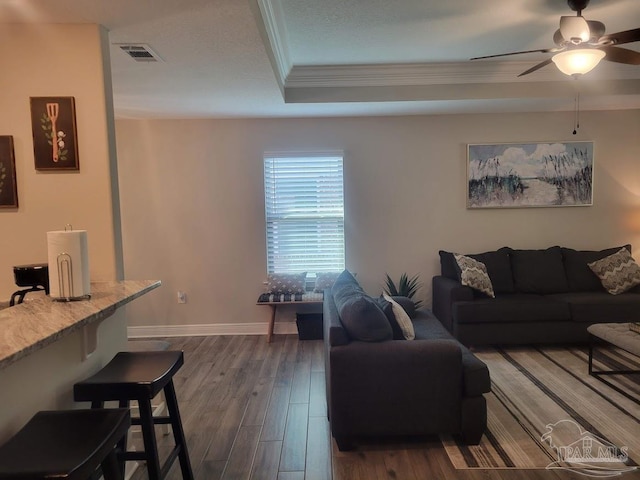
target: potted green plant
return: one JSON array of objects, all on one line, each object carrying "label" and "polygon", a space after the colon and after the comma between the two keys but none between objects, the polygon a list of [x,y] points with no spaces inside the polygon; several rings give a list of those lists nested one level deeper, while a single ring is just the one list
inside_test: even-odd
[{"label": "potted green plant", "polygon": [[[413,298],[422,285],[419,280],[418,274],[410,278],[404,272],[400,277],[397,286],[390,276],[386,273],[386,279],[384,291],[391,296],[404,296],[413,300]],[[418,300],[413,302],[417,309],[423,302]]]}]

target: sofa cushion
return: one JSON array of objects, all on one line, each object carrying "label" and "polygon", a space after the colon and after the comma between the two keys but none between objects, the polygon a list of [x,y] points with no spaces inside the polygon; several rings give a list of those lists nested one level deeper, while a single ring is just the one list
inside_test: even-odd
[{"label": "sofa cushion", "polygon": [[637,264],[627,249],[621,248],[619,251],[604,258],[588,264],[589,268],[598,276],[601,281],[603,286],[610,294],[615,295],[623,293],[640,284],[640,265]]},{"label": "sofa cushion", "polygon": [[584,250],[580,251],[569,248],[562,248],[563,260],[569,288],[571,292],[603,291],[604,289],[600,280],[597,276],[588,266],[588,264],[606,257],[625,247],[631,253],[631,245],[628,244],[623,247],[618,247],[606,249],[598,251],[588,251]]},{"label": "sofa cushion", "polygon": [[550,299],[545,296],[532,294],[504,294],[493,299],[489,298],[458,302],[453,305],[452,314],[455,321],[459,324],[482,323],[546,322],[569,320],[570,316],[568,304]]},{"label": "sofa cushion", "polygon": [[636,322],[640,321],[640,293],[626,293],[618,295],[611,295],[603,291],[601,292],[575,292],[549,295],[549,297],[555,300],[567,303],[571,313],[572,320],[579,322],[592,323],[623,322]]},{"label": "sofa cushion", "polygon": [[556,246],[541,250],[511,250],[510,254],[512,269],[516,291],[523,293],[545,294],[552,293],[560,293],[568,291],[568,285],[562,257],[562,251],[560,247]]},{"label": "sofa cushion", "polygon": [[268,275],[268,293],[275,294],[299,294],[305,292],[306,272],[298,274],[277,274],[273,273]]},{"label": "sofa cushion", "polygon": [[[495,293],[514,293],[515,289],[512,275],[510,258],[509,256],[510,248],[504,247],[496,251],[474,254],[465,254],[465,255],[483,263],[485,265]],[[439,253],[440,256],[441,270],[442,275],[455,280],[460,280],[460,275],[458,266],[453,253],[441,250]]]},{"label": "sofa cushion", "polygon": [[468,286],[494,299],[495,295],[492,284],[487,272],[486,266],[481,262],[470,257],[458,254],[453,254],[460,270],[460,281],[464,286]]},{"label": "sofa cushion", "polygon": [[[476,357],[468,348],[459,343],[462,354],[464,396],[478,396],[490,391],[491,386],[490,381],[489,371],[485,363]],[[454,338],[438,320],[432,313],[425,309],[418,309],[414,321],[414,328],[416,335],[416,340],[449,340],[457,342]]]}]

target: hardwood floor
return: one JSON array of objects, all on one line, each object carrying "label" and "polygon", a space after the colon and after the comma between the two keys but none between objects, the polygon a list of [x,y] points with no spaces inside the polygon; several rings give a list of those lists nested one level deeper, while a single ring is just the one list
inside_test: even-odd
[{"label": "hardwood floor", "polygon": [[[437,438],[403,443],[387,440],[363,443],[353,452],[339,452],[330,436],[326,412],[324,368],[322,341],[299,341],[296,335],[275,335],[271,344],[267,344],[264,336],[221,336],[168,338],[172,349],[182,349],[185,353],[185,363],[174,379],[195,478],[199,480],[228,480],[237,479],[266,480],[368,480],[381,479],[404,480],[446,479],[493,480],[560,480],[585,478],[565,471],[527,470],[455,470]],[[158,436],[162,455],[166,455],[173,438]],[[169,475],[169,479],[182,479],[177,460]],[[132,480],[147,479],[146,469],[142,467],[135,471]]]}]

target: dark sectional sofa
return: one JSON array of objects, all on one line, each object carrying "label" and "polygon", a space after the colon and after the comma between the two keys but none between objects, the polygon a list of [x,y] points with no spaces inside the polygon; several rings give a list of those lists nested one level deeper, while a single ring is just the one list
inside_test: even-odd
[{"label": "dark sectional sofa", "polygon": [[388,326],[380,299],[373,299],[365,294],[349,272],[343,272],[331,289],[324,291],[323,312],[327,403],[331,432],[340,450],[352,449],[357,437],[399,435],[457,434],[468,444],[478,444],[486,428],[486,402],[483,394],[490,391],[490,381],[487,366],[456,340],[427,309],[415,309],[413,303],[405,297],[394,297],[409,315],[415,332],[415,340],[394,339],[393,329]]},{"label": "dark sectional sofa", "polygon": [[622,246],[598,251],[582,251],[556,246],[547,249],[531,250],[520,250],[504,247],[496,251],[467,255],[484,263],[495,292],[495,299],[461,284],[456,261],[451,252],[440,251],[441,275],[432,278],[433,312],[450,333],[465,345],[555,343],[588,342],[587,326],[594,323],[611,322],[640,322],[640,286],[618,295],[613,295],[605,291],[599,279],[586,264],[618,252]]}]

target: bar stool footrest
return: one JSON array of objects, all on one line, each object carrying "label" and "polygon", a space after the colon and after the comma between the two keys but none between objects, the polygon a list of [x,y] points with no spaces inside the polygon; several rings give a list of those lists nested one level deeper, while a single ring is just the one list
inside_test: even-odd
[{"label": "bar stool footrest", "polygon": [[[153,419],[153,423],[156,424],[160,425],[167,424],[171,424],[171,418],[168,416],[154,416]],[[141,425],[141,420],[139,417],[135,417],[131,419],[131,424],[134,425]]]}]

